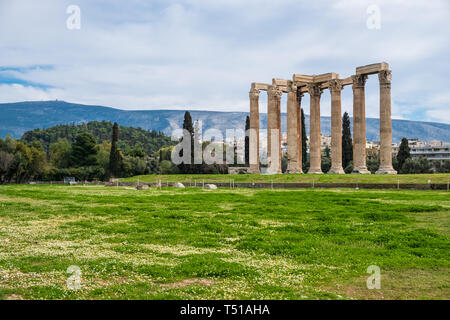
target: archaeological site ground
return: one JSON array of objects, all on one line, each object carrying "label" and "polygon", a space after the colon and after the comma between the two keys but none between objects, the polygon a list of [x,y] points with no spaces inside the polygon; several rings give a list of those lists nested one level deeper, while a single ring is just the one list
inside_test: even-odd
[{"label": "archaeological site ground", "polygon": [[[221,188],[217,190],[206,190],[199,187],[174,188],[166,187],[137,190],[133,187],[33,185],[0,186],[0,299],[448,299],[450,294],[449,269],[450,196],[447,191],[329,189],[267,190]],[[367,286],[367,268],[372,265],[380,266],[381,274],[381,289],[369,290]],[[80,268],[81,284],[80,290],[67,290],[68,268],[74,265]]]}]

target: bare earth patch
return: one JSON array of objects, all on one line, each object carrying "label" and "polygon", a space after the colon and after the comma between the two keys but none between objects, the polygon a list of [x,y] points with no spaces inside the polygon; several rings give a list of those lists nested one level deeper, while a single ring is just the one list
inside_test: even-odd
[{"label": "bare earth patch", "polygon": [[214,280],[208,279],[198,279],[192,278],[194,279],[185,279],[181,281],[166,284],[162,284],[161,287],[167,289],[175,289],[193,285],[211,286],[215,284]]},{"label": "bare earth patch", "polygon": [[442,299],[446,300],[450,299],[450,283],[449,270],[435,269],[430,270],[412,269],[405,270],[385,271],[381,270],[381,289],[368,289],[366,283],[367,279],[369,275],[365,275],[351,280],[350,282],[345,284],[339,283],[332,287],[323,288],[327,291],[342,294],[347,297],[355,299],[369,299],[367,300],[380,299]]}]

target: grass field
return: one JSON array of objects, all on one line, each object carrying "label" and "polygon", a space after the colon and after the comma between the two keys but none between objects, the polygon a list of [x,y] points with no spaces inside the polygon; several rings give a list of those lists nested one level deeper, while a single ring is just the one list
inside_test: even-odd
[{"label": "grass field", "polygon": [[[450,299],[450,193],[443,191],[309,190],[203,190],[199,188],[148,190],[137,191],[126,187],[112,188],[92,186],[11,185],[0,187],[0,298],[5,299],[349,299]],[[381,268],[381,289],[368,290],[366,286],[367,267],[375,264]],[[81,290],[68,290],[66,283],[68,277],[67,268],[74,265],[81,269]]]},{"label": "grass field", "polygon": [[251,174],[229,175],[184,175],[146,175],[120,179],[124,182],[152,182],[156,183],[160,181],[165,182],[176,182],[191,183],[195,181],[198,183],[203,181],[208,183],[213,182],[228,182],[233,179],[236,183],[241,182],[253,183],[251,182],[284,182],[313,183],[311,182],[320,183],[393,183],[446,183],[450,183],[450,174],[419,174],[397,175],[356,175],[348,174],[344,175],[330,174],[319,175],[315,174],[283,174],[271,175]]}]

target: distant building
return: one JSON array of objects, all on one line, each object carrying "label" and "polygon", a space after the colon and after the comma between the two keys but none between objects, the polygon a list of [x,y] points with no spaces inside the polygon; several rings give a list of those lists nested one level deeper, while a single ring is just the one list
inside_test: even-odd
[{"label": "distant building", "polygon": [[378,158],[380,149],[380,145],[379,142],[372,142],[368,141],[367,143],[366,141],[366,158],[371,160],[375,158]]},{"label": "distant building", "polygon": [[[416,138],[412,139],[408,139],[408,144],[410,148],[411,159],[416,159],[420,157],[424,157],[430,161],[442,161],[450,160],[450,143],[439,141],[433,140],[435,141],[427,142],[421,141]],[[399,145],[395,145],[393,148],[393,156],[398,154]]]},{"label": "distant building", "polygon": [[412,158],[415,159],[420,157],[424,157],[428,160],[433,161],[440,161],[441,163],[447,160],[450,160],[450,144],[441,142],[439,144],[433,143],[423,146],[412,146],[410,152]]}]

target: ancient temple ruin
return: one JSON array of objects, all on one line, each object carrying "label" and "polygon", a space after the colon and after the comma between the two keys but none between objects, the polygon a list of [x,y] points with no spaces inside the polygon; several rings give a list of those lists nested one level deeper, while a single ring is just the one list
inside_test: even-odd
[{"label": "ancient temple ruin", "polygon": [[266,91],[268,96],[267,115],[267,141],[268,173],[281,173],[281,120],[280,107],[282,94],[287,92],[287,139],[288,173],[302,173],[302,155],[301,100],[305,93],[309,93],[310,99],[310,167],[308,173],[322,174],[321,165],[320,103],[320,98],[324,90],[329,89],[331,96],[331,157],[332,165],[329,173],[340,174],[344,173],[342,165],[341,90],[346,86],[352,85],[353,93],[353,153],[354,173],[369,174],[366,165],[365,84],[369,75],[378,74],[380,89],[380,167],[377,173],[384,174],[397,174],[392,165],[392,144],[391,107],[391,70],[386,62],[357,67],[355,75],[342,79],[335,73],[329,73],[318,75],[308,75],[294,74],[292,80],[273,79],[272,84],[252,83],[250,93],[250,173],[260,173],[259,151],[260,147],[259,131],[259,91]]}]

